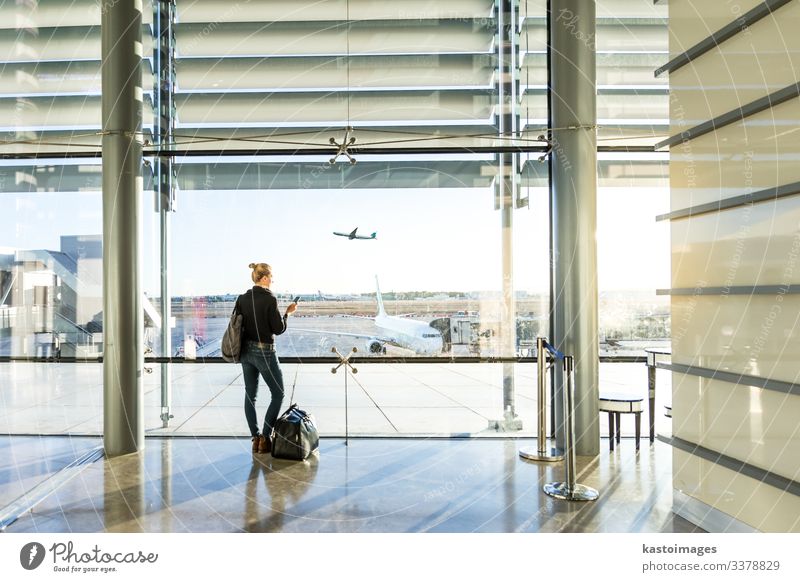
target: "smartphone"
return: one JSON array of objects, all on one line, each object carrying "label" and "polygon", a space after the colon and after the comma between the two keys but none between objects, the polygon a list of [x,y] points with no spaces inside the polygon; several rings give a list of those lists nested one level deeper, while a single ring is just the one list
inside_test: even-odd
[{"label": "smartphone", "polygon": [[295,296],[292,302],[293,303],[297,304],[300,298],[300,296]]}]

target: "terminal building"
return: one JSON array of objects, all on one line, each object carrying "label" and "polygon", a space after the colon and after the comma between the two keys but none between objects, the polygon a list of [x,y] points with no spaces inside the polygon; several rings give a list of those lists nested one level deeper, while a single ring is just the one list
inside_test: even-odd
[{"label": "terminal building", "polygon": [[[0,530],[11,532],[800,532],[800,300],[800,140],[800,1],[699,2],[694,0],[337,0],[13,1],[0,0],[0,441],[5,450],[0,491]],[[314,415],[320,438],[319,450],[301,462],[251,451],[241,365],[224,361],[220,346],[237,296],[251,287],[251,262],[269,262],[280,310],[298,296],[299,308],[275,343],[284,381],[283,411],[293,402]],[[270,399],[263,382],[255,405],[261,416]]]}]

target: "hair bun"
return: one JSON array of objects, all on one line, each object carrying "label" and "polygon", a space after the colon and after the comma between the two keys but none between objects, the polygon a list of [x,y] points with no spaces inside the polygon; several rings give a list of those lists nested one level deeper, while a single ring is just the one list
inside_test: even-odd
[{"label": "hair bun", "polygon": [[255,263],[251,263],[247,266],[251,269],[255,269],[256,268],[256,264]]}]

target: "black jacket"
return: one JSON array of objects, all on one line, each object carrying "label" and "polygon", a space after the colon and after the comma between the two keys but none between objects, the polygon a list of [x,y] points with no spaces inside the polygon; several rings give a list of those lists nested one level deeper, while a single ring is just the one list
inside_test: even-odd
[{"label": "black jacket", "polygon": [[284,333],[287,327],[286,316],[282,317],[278,310],[277,299],[269,290],[256,285],[250,290],[238,297],[237,304],[243,317],[243,340],[265,343],[274,343],[274,336]]}]

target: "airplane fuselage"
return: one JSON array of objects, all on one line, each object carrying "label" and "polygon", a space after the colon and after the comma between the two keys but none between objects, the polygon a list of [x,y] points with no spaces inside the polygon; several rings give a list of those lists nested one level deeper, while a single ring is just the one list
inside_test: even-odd
[{"label": "airplane fuselage", "polygon": [[436,355],[441,353],[443,349],[443,339],[440,332],[424,322],[412,320],[405,318],[380,314],[373,319],[377,327],[385,331],[387,336],[391,336],[398,345],[405,347],[423,355]]},{"label": "airplane fuselage", "polygon": [[333,235],[344,237],[350,240],[372,240],[376,239],[377,232],[370,233],[372,234],[368,236],[360,235],[356,234],[358,229],[357,228],[352,231],[353,232],[347,233],[333,231]]}]

